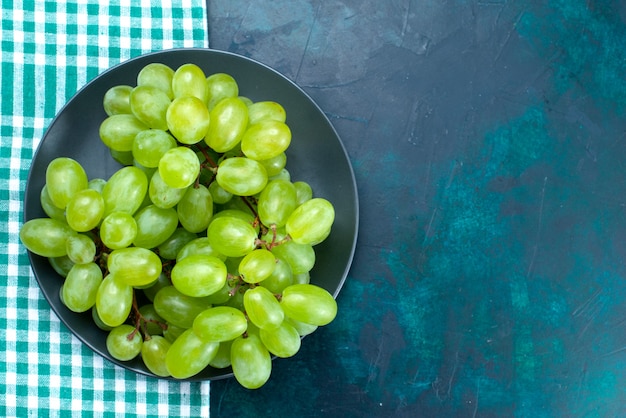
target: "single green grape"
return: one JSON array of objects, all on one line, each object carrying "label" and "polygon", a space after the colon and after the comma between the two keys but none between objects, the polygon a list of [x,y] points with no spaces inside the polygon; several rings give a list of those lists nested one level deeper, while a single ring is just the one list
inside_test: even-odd
[{"label": "single green grape", "polygon": [[172,90],[175,98],[190,96],[200,99],[203,103],[207,103],[207,88],[206,77],[202,69],[194,63],[186,63],[177,68],[174,73],[172,79]]},{"label": "single green grape", "polygon": [[292,135],[288,125],[283,122],[272,120],[263,120],[248,127],[241,140],[241,148],[246,157],[256,160],[266,160],[277,156],[286,151],[291,142]]},{"label": "single green grape", "polygon": [[109,148],[115,151],[122,152],[127,152],[131,151],[135,135],[149,127],[132,114],[115,114],[106,118],[101,124],[99,128],[99,135],[103,143]]},{"label": "single green grape", "polygon": [[67,255],[66,240],[77,233],[66,223],[50,218],[36,218],[25,222],[20,229],[19,235],[22,243],[31,252],[44,257],[59,257]]},{"label": "single green grape", "polygon": [[232,76],[226,73],[215,73],[210,75],[206,78],[207,94],[207,106],[209,110],[212,110],[222,99],[230,97],[238,97],[239,93],[239,89],[238,84]]},{"label": "single green grape", "polygon": [[267,289],[274,294],[281,294],[286,287],[294,283],[293,274],[290,265],[286,261],[276,258],[275,261],[275,266],[271,274],[259,284]]},{"label": "single green grape", "polygon": [[278,176],[286,166],[287,158],[286,154],[283,152],[271,158],[258,161],[263,165],[266,170],[268,177]]},{"label": "single green grape", "polygon": [[67,254],[71,261],[77,264],[84,264],[93,262],[96,255],[96,246],[93,240],[90,236],[82,234],[76,234],[69,237],[66,242],[66,248]]},{"label": "single green grape", "polygon": [[252,103],[249,107],[249,122],[251,125],[266,120],[270,120],[282,122],[286,122],[286,112],[282,105],[273,101],[259,101]]},{"label": "single green grape", "polygon": [[90,231],[99,225],[104,214],[105,208],[104,200],[102,196],[98,191],[88,188],[76,192],[68,203],[66,209],[66,218],[67,222],[75,231],[82,232]]},{"label": "single green grape", "polygon": [[243,157],[233,157],[223,160],[219,165],[216,178],[219,185],[224,189],[230,193],[241,196],[251,196],[261,192],[266,185],[268,180],[267,172],[263,166],[257,161]]},{"label": "single green grape", "polygon": [[262,329],[275,329],[281,324],[284,318],[284,312],[275,296],[267,289],[261,286],[257,286],[246,291],[243,299],[245,311],[249,319],[253,324]]},{"label": "single green grape", "polygon": [[276,257],[288,263],[294,275],[309,272],[315,264],[316,260],[316,254],[314,248],[308,244],[299,244],[293,241],[287,241],[273,247],[271,251]]},{"label": "single green grape", "polygon": [[295,355],[299,350],[301,346],[301,338],[296,328],[288,322],[284,321],[277,328],[269,330],[261,328],[259,335],[261,340],[270,353],[282,358],[286,358]]},{"label": "single green grape", "polygon": [[184,228],[190,232],[199,233],[207,229],[213,214],[213,198],[208,188],[202,184],[198,184],[187,188],[184,194],[177,205],[177,213],[179,221]]},{"label": "single green grape", "polygon": [[166,367],[168,372],[174,377],[178,379],[183,379],[191,377],[197,374],[209,365],[209,362],[214,358],[217,353],[219,346],[219,342],[207,342],[198,337],[192,329],[187,329],[172,343],[166,355]]},{"label": "single green grape", "polygon": [[285,225],[286,231],[296,243],[315,245],[324,240],[329,235],[335,216],[334,206],[327,200],[323,198],[313,198],[298,206],[290,215]]},{"label": "single green grape", "polygon": [[239,337],[232,342],[231,349],[231,362],[234,375],[237,381],[244,387],[248,389],[255,389],[264,385],[270,377],[272,367],[270,355],[257,334],[250,334],[246,337]]},{"label": "single green grape", "polygon": [[206,135],[211,123],[211,119],[209,111],[203,101],[196,97],[192,96],[182,96],[173,100],[167,110],[166,115],[167,128],[180,143],[191,145],[200,142]]},{"label": "single green grape", "polygon": [[152,283],[158,278],[162,271],[162,263],[160,257],[155,253],[148,249],[140,247],[129,247],[111,251],[107,259],[107,267],[110,273],[114,274],[117,280],[131,286],[144,286]]},{"label": "single green grape", "polygon": [[166,365],[166,356],[172,344],[165,338],[159,335],[151,335],[150,339],[146,339],[143,343],[141,349],[141,357],[146,367],[154,374],[161,377],[169,377],[170,375]]},{"label": "single green grape", "polygon": [[117,114],[131,114],[130,103],[130,93],[133,88],[128,85],[116,85],[107,90],[103,98],[103,107],[107,115],[110,116]]},{"label": "single green grape", "polygon": [[103,275],[99,266],[92,262],[85,264],[75,264],[70,270],[63,284],[62,291],[62,297],[64,305],[73,312],[85,312],[95,306],[98,289],[103,279]]},{"label": "single green grape", "polygon": [[175,207],[186,193],[187,188],[175,188],[171,187],[166,183],[163,180],[159,171],[156,171],[150,179],[148,191],[148,195],[151,203],[160,208],[166,209]]},{"label": "single green grape", "polygon": [[196,154],[190,149],[184,146],[180,146],[169,150],[163,155],[159,162],[158,167],[159,173],[163,181],[169,186],[173,188],[185,188],[192,185],[200,173],[200,163]]},{"label": "single green grape", "polygon": [[172,83],[174,74],[174,70],[170,67],[164,64],[154,62],[156,63],[150,63],[143,67],[138,74],[137,79],[137,86],[150,86],[158,88],[167,94],[168,98],[173,99],[174,95],[172,88]]},{"label": "single green grape", "polygon": [[257,204],[259,218],[264,225],[274,225],[277,227],[281,227],[285,225],[290,215],[295,209],[297,205],[296,196],[297,198],[295,186],[290,182],[285,180],[271,180],[260,194]]},{"label": "single green grape", "polygon": [[220,342],[232,340],[241,335],[246,331],[248,322],[244,314],[238,309],[226,306],[216,306],[208,309],[199,314],[195,319],[193,325],[194,332],[202,339],[206,341],[211,341]]},{"label": "single green grape", "polygon": [[172,235],[178,226],[178,218],[175,208],[169,208],[165,209],[157,207],[156,205],[149,205],[139,210],[134,217],[137,224],[137,234],[133,243],[136,246],[151,249],[159,246]]},{"label": "single green grape", "polygon": [[127,212],[116,211],[118,212],[113,212],[104,218],[100,226],[99,235],[104,245],[110,249],[119,249],[127,247],[132,244],[137,234],[137,224],[132,215]]},{"label": "single green grape", "polygon": [[136,86],[131,92],[130,97],[130,104],[133,115],[148,127],[154,129],[159,129],[164,131],[168,129],[168,125],[166,119],[166,113],[171,103],[171,101],[166,92],[156,87],[147,85]]},{"label": "single green grape", "polygon": [[222,100],[217,103],[210,112],[211,122],[204,140],[207,145],[217,152],[221,153],[229,151],[235,147],[240,141],[248,125],[248,108],[238,97],[229,97]]},{"label": "single green grape", "polygon": [[284,289],[281,299],[280,304],[286,316],[298,321],[313,325],[321,326],[326,325],[334,319],[337,313],[337,303],[331,294],[323,288],[312,284],[294,284]]},{"label": "single green grape", "polygon": [[116,280],[113,273],[109,273],[103,280],[98,289],[96,296],[96,307],[98,315],[103,323],[111,327],[116,327],[124,323],[130,314],[133,298],[133,288],[122,281]]},{"label": "single green grape", "polygon": [[148,189],[148,180],[146,174],[139,168],[132,166],[126,166],[116,171],[109,179],[103,188],[102,195],[105,205],[104,217],[114,212],[119,211],[126,212],[132,215],[136,212],[144,200]]},{"label": "single green grape", "polygon": [[196,234],[182,227],[178,227],[165,241],[158,246],[158,253],[163,260],[175,260],[178,254],[183,247],[190,242],[198,238]]},{"label": "single green grape", "polygon": [[113,328],[109,333],[106,340],[106,344],[107,350],[112,357],[121,361],[128,361],[133,359],[139,355],[142,348],[143,340],[141,334],[132,326],[128,324],[123,324]]},{"label": "single green grape", "polygon": [[256,249],[244,256],[239,265],[238,269],[239,273],[244,281],[250,283],[259,283],[267,279],[273,272],[276,266],[276,258],[269,250],[260,248],[262,249]]},{"label": "single green grape", "polygon": [[209,362],[209,366],[220,369],[228,368],[231,364],[230,358],[231,354],[231,348],[233,340],[225,341],[219,343],[219,347],[217,352],[214,358]]},{"label": "single green grape", "polygon": [[145,167],[152,168],[158,167],[158,164],[162,156],[169,150],[176,147],[177,143],[174,137],[164,130],[154,129],[147,129],[136,134],[132,146],[132,156],[137,162]]},{"label": "single green grape", "polygon": [[48,194],[54,205],[61,209],[65,209],[68,203],[77,192],[87,188],[88,184],[88,179],[84,169],[76,160],[66,157],[57,157],[48,164],[46,171],[46,184]]},{"label": "single green grape", "polygon": [[296,203],[298,207],[307,201],[313,198],[313,194],[311,186],[307,182],[301,181],[297,181],[293,183],[296,190]]},{"label": "single green grape", "polygon": [[224,189],[215,181],[210,183],[209,188],[214,204],[224,204],[228,202],[232,198],[233,194],[229,192]]},{"label": "single green grape", "polygon": [[198,297],[193,297],[185,295],[179,291],[173,286],[165,286],[158,291],[154,298],[153,304],[156,311],[162,318],[166,320],[168,324],[172,324],[178,327],[186,329],[191,328],[195,317],[201,312],[211,307],[206,298]]},{"label": "single green grape", "polygon": [[187,296],[196,297],[203,297],[208,296],[216,292],[222,288],[226,282],[227,270],[223,261],[215,257],[203,255],[191,255],[176,263],[171,272],[171,277],[172,283],[176,289]]},{"label": "single green grape", "polygon": [[229,257],[241,257],[254,250],[256,245],[257,233],[251,224],[241,219],[230,216],[214,218],[210,224],[207,231],[207,235],[210,244],[216,251]]},{"label": "single green grape", "polygon": [[[48,217],[63,222],[67,222],[65,212],[65,210],[56,206],[52,201],[48,192],[48,189],[46,185],[44,185],[41,191],[40,196],[40,202],[43,210]],[[217,184],[216,182],[212,184]]]},{"label": "single green grape", "polygon": [[179,262],[188,256],[196,254],[201,254],[209,256],[213,256],[218,258],[225,262],[226,256],[220,253],[213,248],[210,243],[208,237],[199,237],[184,245],[179,251],[176,258],[177,262]]}]

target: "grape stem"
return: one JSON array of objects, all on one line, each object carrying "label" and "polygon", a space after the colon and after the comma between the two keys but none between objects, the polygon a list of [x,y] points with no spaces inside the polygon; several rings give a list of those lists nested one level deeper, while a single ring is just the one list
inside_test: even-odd
[{"label": "grape stem", "polygon": [[135,325],[134,323],[135,329],[126,337],[129,341],[133,339],[137,332],[141,332],[142,336],[145,341],[149,341],[151,337],[147,329],[147,322],[154,323],[160,326],[162,330],[167,330],[168,325],[157,320],[145,318],[140,312],[136,296],[136,295],[133,291],[133,298],[132,307],[133,311],[131,315],[134,319]]}]

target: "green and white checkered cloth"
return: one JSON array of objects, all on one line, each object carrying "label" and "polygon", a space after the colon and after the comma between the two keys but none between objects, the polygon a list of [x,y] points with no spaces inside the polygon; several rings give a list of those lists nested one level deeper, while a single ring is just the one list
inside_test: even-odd
[{"label": "green and white checkered cloth", "polygon": [[22,203],[27,176],[33,154],[49,123],[64,104],[79,89],[102,71],[120,62],[147,52],[178,47],[209,47],[205,0],[99,0],[0,0],[2,14],[0,24],[0,83],[2,87],[0,101],[0,417],[49,416],[209,416],[209,383],[172,382],[144,377],[114,365],[85,347],[57,318],[42,295],[31,271],[27,254],[20,244],[18,235],[22,220]]}]

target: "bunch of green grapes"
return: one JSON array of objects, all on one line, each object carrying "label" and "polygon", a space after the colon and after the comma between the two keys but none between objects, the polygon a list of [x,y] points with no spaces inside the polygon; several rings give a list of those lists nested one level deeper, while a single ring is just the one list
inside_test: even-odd
[{"label": "bunch of green grapes", "polygon": [[139,72],[136,86],[119,85],[111,88],[102,99],[107,116],[100,126],[100,138],[122,167],[107,179],[89,179],[80,163],[68,157],[55,158],[47,167],[45,185],[41,192],[41,205],[47,217],[27,221],[20,230],[21,241],[29,251],[47,258],[56,271],[65,278],[59,294],[64,305],[73,312],[90,311],[97,326],[109,332],[105,343],[111,356],[124,362],[139,356],[154,375],[183,379],[196,375],[207,367],[224,368],[231,366],[237,380],[246,388],[259,388],[270,378],[272,357],[292,357],[300,348],[301,338],[336,318],[337,303],[328,291],[311,283],[309,273],[315,263],[315,246],[329,236],[335,215],[332,203],[314,195],[309,183],[291,180],[285,152],[292,141],[284,107],[273,101],[254,102],[240,95],[237,83],[229,74],[218,73],[207,76],[196,64],[184,64],[175,70],[161,63],[150,63]]}]

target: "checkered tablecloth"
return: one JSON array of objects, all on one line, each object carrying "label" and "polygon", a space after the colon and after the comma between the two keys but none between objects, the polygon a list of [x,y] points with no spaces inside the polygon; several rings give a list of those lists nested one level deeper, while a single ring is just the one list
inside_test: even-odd
[{"label": "checkered tablecloth", "polygon": [[0,24],[0,80],[2,89],[0,99],[0,417],[51,416],[209,416],[209,383],[185,383],[147,378],[114,365],[85,347],[57,318],[44,298],[30,269],[27,254],[19,242],[18,234],[22,219],[22,203],[27,176],[33,154],[49,123],[64,104],[76,91],[102,71],[122,61],[147,52],[178,47],[209,47],[205,0],[74,0],[0,0],[2,14]]}]

